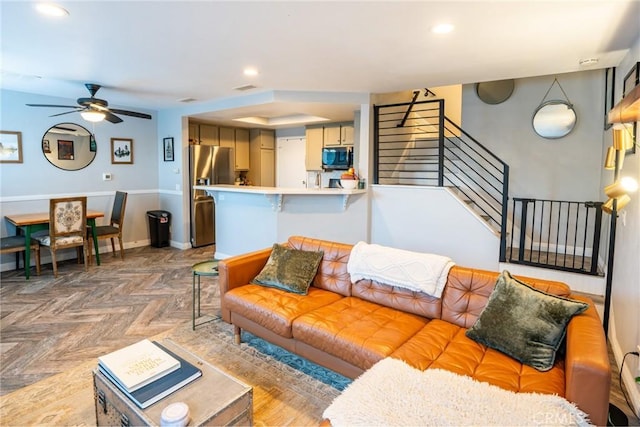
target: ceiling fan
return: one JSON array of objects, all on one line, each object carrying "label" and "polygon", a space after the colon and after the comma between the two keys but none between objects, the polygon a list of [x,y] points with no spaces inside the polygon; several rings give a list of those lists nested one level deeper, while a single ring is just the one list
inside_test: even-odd
[{"label": "ceiling fan", "polygon": [[87,98],[77,98],[78,106],[41,104],[26,104],[27,106],[38,107],[69,108],[73,110],[51,115],[50,117],[79,112],[85,120],[97,122],[104,119],[112,123],[119,123],[123,121],[117,114],[146,119],[152,119],[151,115],[144,113],[137,112],[119,109],[109,108],[106,100],[95,98],[95,95],[102,86],[96,84],[88,83],[84,86],[89,90],[91,97]]}]

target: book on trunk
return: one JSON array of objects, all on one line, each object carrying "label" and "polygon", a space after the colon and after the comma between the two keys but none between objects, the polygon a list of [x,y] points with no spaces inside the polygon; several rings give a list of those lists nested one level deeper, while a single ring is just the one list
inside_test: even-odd
[{"label": "book on trunk", "polygon": [[178,360],[180,364],[179,368],[132,392],[127,391],[123,386],[110,375],[108,371],[104,370],[102,366],[98,365],[98,370],[138,406],[142,409],[146,408],[202,376],[202,371],[191,363],[154,341],[152,344],[156,346]]},{"label": "book on trunk", "polygon": [[133,392],[158,379],[180,368],[180,362],[174,357],[147,339],[146,339],[98,358],[98,365],[105,372],[128,392]]}]

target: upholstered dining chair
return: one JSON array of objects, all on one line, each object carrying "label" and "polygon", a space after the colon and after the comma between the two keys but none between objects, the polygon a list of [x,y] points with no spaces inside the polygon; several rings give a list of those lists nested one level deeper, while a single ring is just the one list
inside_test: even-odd
[{"label": "upholstered dining chair", "polygon": [[[25,237],[21,236],[9,236],[0,238],[0,254],[17,253],[17,254],[25,252]],[[30,249],[35,255],[37,275],[40,275],[41,268],[40,249],[38,241],[31,239],[30,245]],[[19,259],[16,260],[16,267],[18,268]],[[25,271],[31,266],[25,266]]]},{"label": "upholstered dining chair", "polygon": [[[96,229],[96,235],[98,239],[110,239],[111,241],[113,256],[116,256],[114,239],[117,238],[119,242],[120,254],[121,259],[124,260],[123,237],[122,238],[125,211],[127,198],[128,194],[126,192],[116,191],[109,225],[97,226]],[[89,261],[91,264],[92,256],[92,246],[90,243],[89,254]],[[91,239],[91,231],[89,228],[89,236]]]},{"label": "upholstered dining chair", "polygon": [[32,237],[36,239],[42,247],[47,247],[51,253],[54,277],[58,277],[56,254],[58,250],[75,247],[82,250],[85,266],[85,272],[87,269],[87,249],[86,226],[87,222],[86,217],[86,207],[87,201],[86,197],[72,197],[70,198],[62,198],[50,199],[50,206],[49,213],[50,217],[49,226],[49,230],[40,231],[32,234]]}]

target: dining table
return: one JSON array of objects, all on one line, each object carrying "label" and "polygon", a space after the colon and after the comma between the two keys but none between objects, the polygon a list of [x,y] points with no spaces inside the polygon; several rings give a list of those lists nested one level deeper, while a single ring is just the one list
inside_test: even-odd
[{"label": "dining table", "polygon": [[[22,230],[25,240],[25,258],[24,262],[26,279],[30,277],[30,251],[31,234],[36,231],[49,228],[50,212],[37,212],[39,213],[15,214],[5,215],[5,219],[16,227],[16,229]],[[98,246],[98,240],[96,232],[96,219],[104,216],[104,212],[93,210],[87,210],[86,219],[87,217],[87,224],[91,229],[96,256],[96,263],[100,266],[100,258]]]}]

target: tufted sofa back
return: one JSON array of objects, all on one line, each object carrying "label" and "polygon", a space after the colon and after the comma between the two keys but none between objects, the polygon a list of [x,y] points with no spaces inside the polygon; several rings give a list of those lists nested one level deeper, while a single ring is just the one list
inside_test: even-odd
[{"label": "tufted sofa back", "polygon": [[[448,280],[442,295],[442,319],[461,327],[468,328],[473,325],[485,306],[499,276],[499,272],[489,271],[458,266],[453,266],[449,272]],[[570,289],[565,283],[519,276],[520,280],[546,293],[564,297],[569,297]]]},{"label": "tufted sofa back", "polygon": [[351,296],[351,282],[349,273],[347,271],[347,265],[350,253],[353,245],[345,244],[298,236],[293,236],[288,239],[287,245],[294,249],[309,251],[318,251],[322,250],[324,253],[320,266],[312,284],[315,287],[331,291],[346,296]]},{"label": "tufted sofa back", "polygon": [[[499,272],[457,266],[451,267],[441,300],[428,295],[395,287],[369,280],[361,280],[352,285],[347,265],[353,245],[297,236],[288,239],[288,246],[295,249],[311,251],[324,251],[324,256],[313,282],[313,286],[338,293],[344,296],[352,296],[428,318],[438,318],[467,329],[473,325],[485,306],[499,276]],[[564,283],[547,280],[518,276],[519,279],[544,292],[563,297],[570,296],[570,288]]]}]

